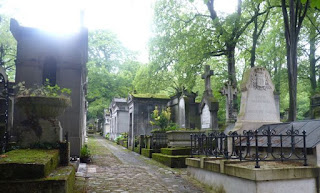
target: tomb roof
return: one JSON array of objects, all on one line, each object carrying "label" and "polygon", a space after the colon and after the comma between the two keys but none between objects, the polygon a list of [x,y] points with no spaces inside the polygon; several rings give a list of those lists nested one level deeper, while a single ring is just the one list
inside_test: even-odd
[{"label": "tomb roof", "polygon": [[163,94],[153,94],[145,93],[143,94],[133,94],[131,95],[135,98],[147,98],[162,99],[169,99],[171,98],[167,95]]},{"label": "tomb roof", "polygon": [[[287,123],[266,124],[262,126],[258,129],[258,133],[261,134],[263,130],[269,129],[267,128],[270,127],[270,129],[274,130],[276,135],[278,135],[282,134],[283,136],[283,147],[291,147],[290,142],[291,144],[291,137],[287,135],[287,131],[292,129],[292,125],[294,130],[297,130],[301,136],[303,131],[306,131],[306,147],[309,148],[313,148],[318,144],[320,143],[320,120],[306,120],[302,121],[299,121]],[[266,147],[267,147],[267,138],[265,137],[266,138],[261,138],[261,141],[259,138],[259,146]],[[303,146],[303,142],[302,137],[299,137],[299,140],[297,137],[296,142],[296,147],[301,147]]]}]

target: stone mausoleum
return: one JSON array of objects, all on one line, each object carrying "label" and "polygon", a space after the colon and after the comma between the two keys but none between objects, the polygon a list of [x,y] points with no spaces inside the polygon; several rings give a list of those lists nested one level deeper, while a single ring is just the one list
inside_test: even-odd
[{"label": "stone mausoleum", "polygon": [[119,137],[121,133],[128,132],[129,128],[129,120],[128,107],[126,98],[114,98],[111,103],[109,108],[110,116],[110,138],[111,140],[115,140],[115,138]]},{"label": "stone mausoleum", "polygon": [[[77,33],[65,35],[53,34],[33,28],[20,26],[17,21],[12,19],[10,25],[10,29],[17,42],[16,73],[16,83],[25,81],[25,87],[31,87],[35,84],[43,84],[48,78],[51,85],[57,84],[61,87],[71,89],[72,93],[71,92],[72,107],[68,108],[64,114],[59,118],[63,130],[63,134],[68,133],[71,146],[71,156],[79,156],[81,148],[84,142],[86,119],[86,102],[85,97],[86,93],[87,73],[86,65],[88,57],[88,32],[86,28],[81,28]],[[25,115],[15,107],[14,114],[14,123],[18,125]],[[14,135],[16,131],[14,126],[12,134]]]}]

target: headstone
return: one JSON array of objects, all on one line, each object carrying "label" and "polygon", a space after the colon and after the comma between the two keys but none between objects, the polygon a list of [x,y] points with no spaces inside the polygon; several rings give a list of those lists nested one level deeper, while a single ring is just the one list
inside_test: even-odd
[{"label": "headstone", "polygon": [[274,96],[274,86],[271,80],[270,75],[266,69],[262,67],[254,67],[245,72],[243,77],[243,81],[241,85],[241,93],[242,91],[241,100],[240,113],[239,113],[236,124],[233,130],[235,131],[252,130],[258,129],[260,127],[265,124],[278,123],[280,122],[280,117],[277,108]]},{"label": "headstone", "polygon": [[213,71],[211,70],[209,65],[205,65],[205,72],[202,76],[202,79],[206,80],[205,81],[205,90],[203,94],[202,100],[200,104],[200,108],[201,122],[201,129],[204,129],[209,131],[212,130],[218,130],[218,124],[217,113],[219,108],[219,104],[214,98],[213,93],[212,95],[211,82],[210,78],[213,74]]},{"label": "headstone", "polygon": [[221,90],[221,94],[226,96],[226,122],[229,123],[233,123],[236,121],[237,115],[237,106],[236,102],[237,98],[237,88],[236,88],[228,81],[229,82],[225,83],[225,87]]}]

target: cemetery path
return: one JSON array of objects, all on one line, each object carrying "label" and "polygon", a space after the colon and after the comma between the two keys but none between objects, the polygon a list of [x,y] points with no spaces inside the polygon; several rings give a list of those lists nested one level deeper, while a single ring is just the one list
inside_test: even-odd
[{"label": "cemetery path", "polygon": [[86,170],[83,165],[79,168],[84,172],[78,172],[76,176],[76,192],[81,193],[89,192],[93,193],[104,192],[140,193],[157,192],[181,192],[185,193],[208,192],[204,186],[187,176],[187,172],[186,169],[175,169],[169,168],[151,159],[143,157],[136,153],[128,150],[109,141],[99,136],[90,136],[88,140],[88,146],[91,151],[92,157],[92,163],[86,165]]}]

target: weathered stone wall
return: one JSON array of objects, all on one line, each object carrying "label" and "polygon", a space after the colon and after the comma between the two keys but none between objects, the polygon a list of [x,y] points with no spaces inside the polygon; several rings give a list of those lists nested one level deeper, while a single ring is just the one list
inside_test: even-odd
[{"label": "weathered stone wall", "polygon": [[[22,27],[14,20],[12,19],[10,29],[17,42],[16,78],[16,83],[24,81],[27,88],[37,84],[42,84],[44,81],[44,65],[48,58],[56,63],[56,83],[61,87],[68,88],[72,91],[71,95],[72,107],[68,108],[64,114],[59,117],[64,133],[68,132],[71,146],[71,155],[80,156],[80,149],[84,141],[86,112],[85,92],[86,76],[86,69],[88,42],[88,29],[82,28],[78,33],[67,36],[61,36],[42,31],[34,28]],[[24,118],[24,116],[17,107],[15,109],[15,124],[19,124]]]},{"label": "weathered stone wall", "polygon": [[213,190],[217,192],[238,193],[282,193],[286,192],[295,193],[302,193],[300,192],[309,193],[313,193],[317,192],[316,178],[292,179],[288,180],[266,181],[253,181],[224,174],[213,172],[206,170],[192,167],[188,167],[188,173],[193,177],[200,181],[212,187]]}]

